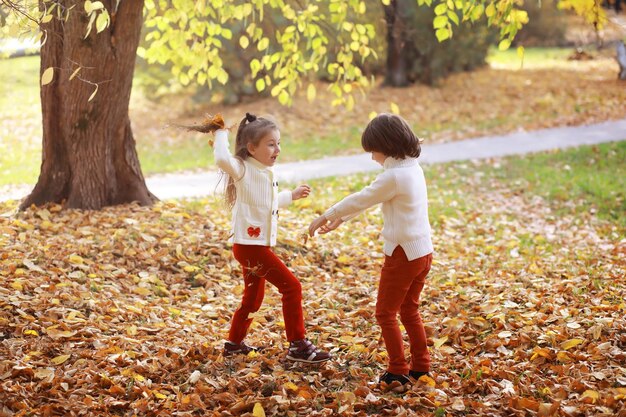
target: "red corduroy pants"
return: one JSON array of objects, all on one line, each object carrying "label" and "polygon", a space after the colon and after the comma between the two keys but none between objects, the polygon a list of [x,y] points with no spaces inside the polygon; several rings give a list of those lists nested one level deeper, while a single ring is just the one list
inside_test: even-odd
[{"label": "red corduroy pants", "polygon": [[[432,253],[412,261],[408,260],[402,247],[398,245],[391,256],[386,256],[381,273],[376,308],[376,318],[382,332],[389,359],[388,371],[395,374],[407,374],[409,370],[424,372],[430,372],[430,358],[427,347],[427,340],[422,320],[419,311],[420,295],[425,283],[425,279],[431,267]],[[403,339],[397,320],[398,313],[408,335],[410,345],[411,361],[409,366],[404,355]]]},{"label": "red corduroy pants", "polygon": [[305,338],[302,304],[302,289],[299,281],[273,252],[270,247],[250,245],[234,244],[233,249],[234,257],[242,265],[245,287],[240,307],[234,313],[229,334],[229,341],[236,343],[241,343],[245,337],[252,321],[249,315],[258,311],[264,298],[264,290],[266,280],[275,286],[282,295],[282,309],[287,339],[291,341],[300,340]]}]

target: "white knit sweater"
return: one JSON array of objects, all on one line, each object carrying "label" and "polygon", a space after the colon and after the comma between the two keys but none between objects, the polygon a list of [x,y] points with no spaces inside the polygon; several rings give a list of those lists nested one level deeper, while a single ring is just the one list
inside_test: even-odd
[{"label": "white knit sweater", "polygon": [[383,252],[390,257],[398,244],[403,248],[409,260],[413,260],[433,252],[428,214],[427,191],[424,174],[416,158],[407,158],[403,160],[388,157],[385,161],[383,166],[384,170],[372,183],[360,191],[347,197],[327,210],[323,215],[329,220],[341,219],[346,220],[356,216],[362,211],[378,203],[382,203],[384,226],[382,232],[384,240]]},{"label": "white knit sweater", "polygon": [[251,245],[272,246],[276,244],[278,209],[289,205],[292,201],[292,195],[290,190],[278,191],[278,183],[272,168],[264,165],[252,157],[247,158],[243,163],[239,159],[232,156],[229,149],[228,134],[227,130],[220,130],[215,133],[214,154],[216,164],[234,179],[237,195],[236,201],[232,213],[232,234],[231,243]]}]

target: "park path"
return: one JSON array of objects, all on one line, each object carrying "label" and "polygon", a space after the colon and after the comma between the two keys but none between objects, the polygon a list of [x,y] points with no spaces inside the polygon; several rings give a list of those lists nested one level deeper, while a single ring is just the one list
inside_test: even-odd
[{"label": "park path", "polygon": [[[552,128],[534,131],[521,131],[500,136],[491,136],[437,144],[423,144],[420,159],[422,164],[438,163],[467,160],[475,160],[524,154],[562,148],[626,140],[626,119],[595,124],[566,127]],[[315,160],[277,164],[275,170],[284,182],[299,182],[317,178],[346,175],[381,170],[380,166],[371,159],[369,154],[364,153],[359,155],[331,157]],[[148,187],[159,199],[189,198],[206,196],[215,192],[219,178],[216,170],[198,173],[167,174],[151,176],[146,179]],[[12,199],[21,199],[27,195],[33,186],[16,186],[0,191],[0,201]]]}]

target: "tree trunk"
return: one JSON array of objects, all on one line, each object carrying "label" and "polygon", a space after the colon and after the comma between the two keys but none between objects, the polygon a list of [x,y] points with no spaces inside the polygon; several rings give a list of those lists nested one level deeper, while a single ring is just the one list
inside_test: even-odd
[{"label": "tree trunk", "polygon": [[390,5],[384,6],[383,5],[387,30],[387,54],[385,79],[384,83],[391,86],[400,87],[408,85],[407,68],[406,58],[404,52],[405,25],[398,0],[391,0]]},{"label": "tree trunk", "polygon": [[[135,202],[146,206],[157,200],[147,189],[137,155],[128,112],[136,54],[143,22],[143,0],[121,1],[115,12],[116,0],[103,1],[111,16],[110,26],[97,34],[95,23],[89,36],[85,38],[88,23],[83,0],[60,0],[63,11],[72,8],[68,20],[53,19],[43,26],[47,39],[41,50],[41,73],[50,67],[54,68],[54,80],[49,84],[41,87],[41,96],[43,123],[43,150],[40,176],[34,190],[21,204],[21,209],[50,202],[63,203],[69,208],[100,209],[105,206]],[[79,66],[81,71],[72,80],[71,76]],[[97,86],[98,90],[94,98],[88,101]]]}]

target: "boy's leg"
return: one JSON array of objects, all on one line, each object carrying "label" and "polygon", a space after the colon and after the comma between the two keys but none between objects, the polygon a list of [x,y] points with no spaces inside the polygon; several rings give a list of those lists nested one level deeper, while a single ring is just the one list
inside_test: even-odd
[{"label": "boy's leg", "polygon": [[427,339],[420,313],[419,308],[420,295],[424,285],[426,277],[430,269],[432,260],[432,253],[411,262],[413,271],[417,270],[417,273],[400,308],[400,317],[409,337],[411,354],[411,370],[421,372],[430,372],[430,358],[427,346]]},{"label": "boy's leg", "polygon": [[410,263],[407,259],[404,251],[399,245],[390,256],[386,256],[381,275],[376,306],[376,319],[381,328],[382,334],[389,358],[388,372],[405,376],[409,372],[409,367],[404,355],[403,340],[398,324],[397,317],[403,301],[413,282],[414,275],[411,270]]},{"label": "boy's leg", "polygon": [[235,312],[232,319],[228,340],[233,343],[238,344],[242,342],[246,335],[252,320],[249,315],[258,311],[264,298],[264,287],[265,281],[259,272],[261,268],[258,265],[258,257],[254,246],[234,244],[233,251],[235,257],[242,267],[244,279],[244,290],[240,307]]}]

